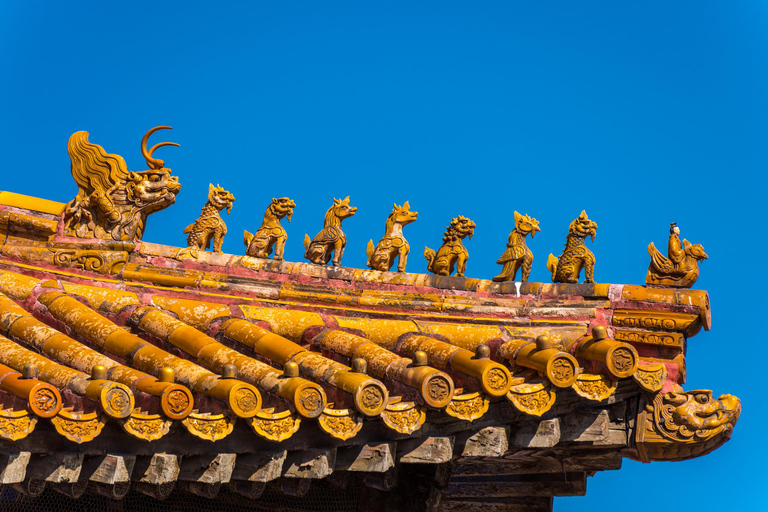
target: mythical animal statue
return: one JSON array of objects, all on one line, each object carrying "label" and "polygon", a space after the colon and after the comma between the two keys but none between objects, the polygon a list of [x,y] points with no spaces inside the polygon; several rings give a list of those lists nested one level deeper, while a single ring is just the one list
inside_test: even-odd
[{"label": "mythical animal statue", "polygon": [[535,232],[540,231],[539,222],[535,219],[527,215],[520,215],[517,211],[514,212],[515,228],[510,234],[508,239],[507,248],[500,258],[497,260],[497,264],[503,264],[502,273],[492,279],[497,282],[512,281],[515,279],[518,269],[522,268],[521,277],[521,281],[526,282],[530,274],[533,258],[533,254],[526,244],[525,238],[529,233],[533,239]]},{"label": "mythical animal statue", "polygon": [[698,262],[708,258],[701,244],[692,244],[684,239],[681,244],[679,236],[680,230],[675,223],[671,223],[668,245],[668,257],[664,257],[655,247],[653,242],[649,243],[648,250],[651,259],[646,278],[646,285],[652,285],[685,288],[691,288],[698,278],[699,273]]},{"label": "mythical animal statue", "polygon": [[585,211],[580,214],[569,226],[569,233],[566,238],[566,244],[560,259],[550,254],[547,263],[547,267],[552,273],[552,281],[556,283],[577,283],[582,268],[585,272],[585,283],[594,283],[594,269],[595,261],[594,254],[585,246],[585,238],[590,236],[593,242],[596,234],[597,224],[589,219]]},{"label": "mythical animal statue", "polygon": [[462,216],[452,219],[450,224],[446,229],[443,239],[443,244],[437,252],[425,246],[424,255],[428,263],[428,270],[437,275],[449,276],[454,270],[454,265],[456,268],[456,276],[463,277],[465,273],[467,260],[469,255],[463,244],[463,239],[466,237],[472,238],[476,226],[474,222],[467,218]]},{"label": "mythical animal statue", "polygon": [[184,233],[188,234],[187,241],[188,247],[179,252],[177,257],[181,259],[198,256],[198,251],[208,249],[213,240],[213,252],[221,252],[222,243],[227,231],[226,225],[219,212],[226,208],[228,215],[232,208],[235,197],[219,185],[215,187],[209,183],[208,200],[204,206],[198,219],[184,229]]},{"label": "mythical animal statue", "polygon": [[712,392],[708,390],[700,390],[684,392],[678,386],[676,391],[657,394],[641,413],[638,424],[637,447],[640,460],[647,462],[654,460],[683,460],[703,455],[712,451],[728,440],[740,414],[741,406],[739,399],[731,395],[721,395],[717,400],[713,399]]},{"label": "mythical animal statue", "polygon": [[138,172],[128,171],[125,160],[119,155],[107,154],[102,147],[88,141],[88,131],[79,131],[70,136],[67,149],[71,159],[71,173],[79,188],[75,198],[68,203],[64,211],[64,234],[68,236],[120,241],[138,240],[142,238],[148,216],[173,204],[181,187],[177,177],[171,175],[171,169],[164,168],[164,160],[153,158],[154,151],[163,146],[180,146],[176,143],[164,142],[157,144],[147,151],[146,146],[149,137],[158,130],[172,128],[165,126],[151,128],[142,138],[141,151],[150,169]]},{"label": "mythical animal statue", "polygon": [[247,248],[245,253],[249,256],[264,258],[269,258],[274,247],[274,260],[282,260],[287,237],[287,233],[280,223],[280,219],[287,218],[289,223],[296,203],[287,197],[274,198],[265,213],[261,227],[253,234],[244,230],[244,242]]},{"label": "mythical animal statue", "polygon": [[411,211],[407,200],[402,206],[394,205],[392,212],[387,219],[385,226],[385,234],[375,247],[371,239],[368,244],[367,249],[368,259],[366,265],[370,268],[382,271],[389,271],[393,264],[396,257],[398,257],[398,272],[404,272],[410,247],[402,232],[404,226],[416,220],[419,213]]},{"label": "mythical animal statue", "polygon": [[342,200],[334,199],[331,207],[327,210],[324,221],[324,228],[310,241],[309,236],[305,234],[304,242],[305,252],[305,258],[316,264],[327,264],[331,259],[331,253],[333,253],[333,266],[340,266],[346,243],[346,237],[341,228],[341,223],[343,219],[353,216],[358,208],[349,205],[349,196]]}]

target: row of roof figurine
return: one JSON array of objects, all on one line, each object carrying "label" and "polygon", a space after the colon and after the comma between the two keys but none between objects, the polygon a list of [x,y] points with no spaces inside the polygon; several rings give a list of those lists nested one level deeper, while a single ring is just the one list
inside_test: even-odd
[{"label": "row of roof figurine", "polygon": [[[147,149],[148,139],[154,132],[171,127],[159,126],[151,129],[142,137],[141,150],[150,170],[129,172],[122,156],[106,153],[102,147],[88,141],[88,132],[74,132],[68,143],[72,174],[79,187],[78,195],[66,205],[64,212],[64,233],[68,236],[121,241],[141,239],[148,215],[172,205],[182,185],[161,160],[152,155],[159,147],[180,145],[163,141]],[[708,258],[701,245],[679,240],[679,228],[671,224],[667,258],[651,244],[647,247],[652,260],[645,281],[651,285],[690,288],[698,276],[698,261]],[[547,264],[554,282],[576,283],[583,268],[586,282],[593,282],[595,257],[585,244],[586,237],[595,237],[597,226],[583,211],[570,225],[565,248],[560,258],[550,254]],[[178,254],[179,259],[192,258],[212,244],[214,252],[220,252],[227,228],[219,212],[224,209],[231,210],[235,198],[229,191],[210,184],[207,202],[199,218],[183,231],[188,234],[187,247]],[[304,235],[305,257],[314,263],[340,266],[347,240],[341,226],[342,220],[355,214],[357,208],[350,206],[348,197],[342,200],[335,199],[325,216],[324,228],[312,239]],[[375,245],[370,240],[367,250],[369,268],[388,272],[398,258],[398,272],[405,272],[409,246],[403,235],[403,227],[417,218],[407,202],[402,206],[396,205],[387,220],[385,236]],[[244,240],[249,256],[282,260],[287,234],[279,222],[292,214],[295,203],[287,197],[274,199],[267,209],[261,227],[254,233],[245,232]],[[475,223],[462,215],[453,219],[445,232],[442,246],[436,251],[424,248],[429,271],[438,275],[465,275],[468,254],[462,239],[473,234]],[[497,262],[504,267],[494,281],[512,281],[520,269],[522,282],[528,280],[534,255],[526,245],[526,236],[540,230],[536,219],[515,212],[515,229],[510,233],[506,250]]]},{"label": "row of roof figurine", "polygon": [[[668,257],[663,256],[652,243],[648,247],[651,260],[646,280],[647,284],[690,288],[698,276],[698,261],[708,258],[701,245],[692,245],[684,239],[681,245],[678,227],[672,222],[668,247]],[[595,256],[585,245],[585,239],[596,235],[597,224],[584,211],[570,223],[564,251],[559,258],[550,254],[546,265],[555,283],[577,283],[583,268],[586,283],[594,282]],[[212,242],[214,252],[220,252],[226,230],[226,226],[219,212],[226,208],[230,212],[235,199],[233,195],[221,187],[210,184],[208,199],[199,218],[185,229],[188,247],[180,252],[179,258],[196,257],[198,251],[207,249]],[[410,247],[403,234],[403,227],[417,219],[418,212],[412,211],[407,201],[401,206],[395,204],[386,222],[384,237],[376,244],[370,239],[367,248],[367,267],[381,271],[389,271],[398,259],[397,272],[404,272]],[[314,263],[340,266],[346,244],[346,237],[341,227],[343,219],[353,216],[358,208],[349,205],[349,196],[342,200],[336,198],[326,213],[323,229],[311,240],[307,234],[304,239],[305,258]],[[267,209],[261,226],[255,233],[243,232],[247,256],[282,260],[288,234],[279,222],[284,218],[291,218],[295,202],[286,197],[273,199]],[[449,276],[456,270],[456,276],[465,276],[468,253],[462,240],[473,235],[475,223],[466,217],[459,216],[452,219],[444,234],[442,246],[436,251],[425,246],[424,255],[428,263],[428,270],[437,275]],[[528,281],[533,260],[533,254],[526,244],[526,237],[540,231],[538,220],[527,215],[522,215],[514,211],[515,227],[509,236],[506,250],[496,263],[503,265],[501,273],[492,281],[514,281],[519,270],[521,281]]]}]

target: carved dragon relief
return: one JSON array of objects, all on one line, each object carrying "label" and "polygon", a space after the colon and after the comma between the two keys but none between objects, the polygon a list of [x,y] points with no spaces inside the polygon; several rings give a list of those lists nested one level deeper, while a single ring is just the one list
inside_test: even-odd
[{"label": "carved dragon relief", "polygon": [[705,455],[717,448],[729,439],[741,411],[741,404],[739,399],[731,395],[721,395],[716,401],[709,390],[684,391],[680,390],[656,395],[652,402],[647,404],[639,414],[636,441],[639,461],[648,462],[656,460],[672,461],[684,460]]},{"label": "carved dragon relief", "polygon": [[521,269],[521,281],[526,282],[530,274],[533,258],[532,251],[527,247],[525,239],[528,234],[533,238],[537,231],[541,231],[537,220],[527,215],[521,215],[516,211],[514,212],[515,224],[515,228],[510,234],[508,239],[507,248],[500,258],[497,260],[497,264],[503,265],[501,274],[493,278],[493,282],[514,281],[518,269]]},{"label": "carved dragon relief", "polygon": [[371,239],[368,244],[367,249],[368,260],[366,264],[370,268],[382,271],[389,271],[397,256],[398,260],[397,272],[404,272],[410,247],[403,235],[403,227],[417,219],[418,213],[410,210],[409,202],[407,201],[401,206],[394,204],[392,212],[387,219],[385,226],[385,234],[375,247]]},{"label": "carved dragon relief", "polygon": [[254,234],[244,231],[244,242],[247,248],[245,253],[249,256],[263,258],[269,258],[274,247],[274,255],[273,259],[278,261],[283,259],[285,245],[287,238],[287,233],[280,223],[281,219],[286,218],[290,222],[296,203],[287,197],[274,198],[265,213],[261,227]]},{"label": "carved dragon relief", "polygon": [[463,239],[466,237],[472,238],[476,224],[468,218],[461,216],[452,219],[450,224],[446,229],[443,239],[443,244],[437,252],[425,246],[424,255],[428,263],[428,270],[437,275],[449,276],[454,270],[456,266],[456,276],[463,277],[465,273],[467,261],[469,256],[467,251],[463,244]]},{"label": "carved dragon relief", "polygon": [[163,146],[180,146],[176,143],[164,142],[155,145],[148,151],[146,147],[149,136],[161,129],[171,129],[165,125],[149,129],[141,141],[141,151],[150,169],[138,172],[128,171],[125,161],[120,155],[107,154],[100,145],[89,143],[87,131],[76,132],[70,137],[68,145],[72,175],[79,189],[75,198],[68,203],[64,211],[64,234],[68,236],[121,241],[137,240],[142,238],[148,216],[173,204],[180,187],[177,177],[170,175],[171,170],[164,167],[164,161],[152,157],[154,151]]},{"label": "carved dragon relief", "polygon": [[691,288],[698,278],[699,272],[698,263],[708,257],[701,244],[692,244],[683,238],[682,245],[679,236],[680,231],[675,222],[671,224],[668,245],[668,257],[664,257],[655,247],[653,242],[649,243],[648,250],[651,259],[646,278],[646,285],[664,286],[684,288]]},{"label": "carved dragon relief", "polygon": [[596,234],[597,224],[589,219],[585,211],[580,214],[569,226],[569,233],[566,238],[566,244],[560,259],[550,254],[547,263],[547,268],[552,274],[552,281],[556,283],[577,283],[582,269],[585,273],[585,283],[594,283],[594,273],[595,259],[594,254],[585,246],[585,239],[590,236],[593,242]]}]

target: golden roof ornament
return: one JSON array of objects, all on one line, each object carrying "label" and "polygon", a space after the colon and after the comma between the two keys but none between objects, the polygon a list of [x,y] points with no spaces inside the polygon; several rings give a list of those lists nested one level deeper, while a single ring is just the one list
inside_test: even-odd
[{"label": "golden roof ornament", "polygon": [[188,247],[179,252],[177,257],[182,259],[190,257],[198,258],[198,251],[208,249],[213,241],[213,251],[220,253],[224,237],[227,231],[226,225],[218,212],[226,208],[228,214],[230,213],[235,199],[234,195],[224,189],[220,185],[214,186],[209,184],[208,200],[204,206],[200,215],[196,221],[185,228],[183,232],[188,234],[187,241]]},{"label": "golden roof ornament", "polygon": [[580,215],[569,225],[569,233],[566,238],[566,244],[560,259],[550,254],[547,263],[547,267],[552,273],[552,281],[556,283],[577,283],[582,269],[585,273],[585,283],[594,283],[594,269],[595,261],[594,254],[585,246],[585,238],[590,236],[593,242],[596,234],[597,224],[589,219],[584,209]]},{"label": "golden roof ornament", "polygon": [[533,260],[533,255],[530,249],[527,247],[525,239],[529,233],[533,239],[536,232],[540,231],[539,222],[535,219],[527,215],[522,215],[515,211],[514,214],[515,224],[515,228],[509,235],[507,248],[500,258],[497,260],[497,264],[503,264],[502,273],[492,279],[497,282],[510,281],[514,281],[518,270],[521,269],[521,281],[526,282],[529,277]]},{"label": "golden roof ornament", "polygon": [[332,266],[340,266],[347,238],[341,228],[341,223],[343,219],[353,216],[358,208],[349,205],[349,195],[344,200],[334,199],[331,207],[327,210],[324,221],[324,228],[310,241],[309,236],[305,234],[304,244],[305,250],[305,258],[316,264],[327,264],[330,260],[333,252]]},{"label": "golden roof ornament", "polygon": [[173,204],[180,187],[177,177],[170,175],[171,170],[164,167],[164,161],[152,157],[154,151],[160,147],[179,144],[167,142],[157,144],[147,151],[146,144],[150,135],[161,129],[172,129],[166,125],[151,128],[144,136],[141,143],[141,151],[151,169],[138,172],[128,171],[125,160],[119,155],[108,154],[102,147],[88,141],[88,131],[78,131],[71,136],[68,143],[72,175],[79,189],[75,198],[64,209],[64,234],[73,237],[123,241],[138,240],[142,237],[148,216]]},{"label": "golden roof ornament", "polygon": [[699,272],[698,263],[708,257],[701,244],[692,244],[683,238],[682,244],[679,237],[680,230],[676,223],[671,223],[668,244],[668,257],[664,257],[655,247],[653,242],[649,243],[648,250],[651,259],[646,278],[646,285],[665,286],[679,288],[691,288],[698,278]]},{"label": "golden roof ornament", "polygon": [[439,248],[437,252],[425,246],[424,255],[428,263],[428,270],[434,274],[446,276],[450,275],[456,266],[456,276],[463,277],[465,273],[468,256],[468,252],[463,244],[463,239],[466,237],[472,238],[476,224],[468,218],[461,216],[452,219],[450,224],[446,229],[443,239],[443,245]]},{"label": "golden roof ornament", "polygon": [[402,232],[404,226],[416,220],[418,216],[418,212],[411,211],[407,200],[401,207],[395,204],[391,213],[387,219],[385,226],[385,234],[375,247],[371,239],[368,244],[367,249],[368,259],[366,265],[370,268],[382,271],[389,271],[393,265],[396,257],[398,260],[397,272],[404,272],[410,247]]},{"label": "golden roof ornament", "polygon": [[281,219],[286,218],[290,222],[295,202],[287,197],[273,198],[265,213],[261,227],[253,234],[244,230],[244,242],[247,248],[245,255],[262,258],[269,258],[274,248],[274,260],[283,260],[284,250],[288,232],[280,224]]}]

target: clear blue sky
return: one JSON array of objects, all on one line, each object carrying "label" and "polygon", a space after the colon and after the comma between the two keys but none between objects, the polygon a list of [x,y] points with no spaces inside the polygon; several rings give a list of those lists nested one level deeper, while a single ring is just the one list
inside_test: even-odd
[{"label": "clear blue sky", "polygon": [[121,8],[114,2],[5,2],[0,5],[0,145],[3,159],[0,189],[68,202],[76,193],[65,145],[71,132],[89,130],[91,141],[125,157],[131,170],[147,169],[139,151],[140,137],[152,126],[166,124],[175,128],[155,137],[183,145],[157,151],[183,183],[175,206],[150,218],[145,240],[184,245],[183,228],[197,217],[211,180],[236,195],[224,251],[243,254],[242,231],[257,228],[271,197],[290,196],[296,203],[285,259],[301,260],[303,233],[316,234],[332,198],[349,195],[359,214],[343,223],[349,239],[344,264],[363,268],[368,238],[379,239],[392,204],[408,200],[420,219],[404,230],[413,248],[408,270],[424,273],[423,245],[437,248],[449,219],[461,213],[477,222],[467,276],[494,277],[516,210],[538,218],[542,232],[529,242],[535,256],[531,281],[548,281],[547,254],[560,253],[569,222],[584,208],[599,227],[594,245],[597,282],[643,284],[650,240],[665,248],[669,222],[676,221],[687,239],[703,244],[709,255],[696,286],[710,291],[714,328],[690,340],[686,389],[707,388],[741,397],[744,411],[731,441],[711,455],[688,462],[643,465],[627,461],[621,471],[602,473],[589,480],[587,497],[556,500],[556,512],[611,506],[629,512],[669,506],[687,510],[768,509],[763,486],[766,410],[757,358],[762,356],[762,304],[755,295],[765,279],[768,86],[768,7],[762,1],[696,1],[668,2],[292,2],[183,2],[175,5],[133,1]]}]

